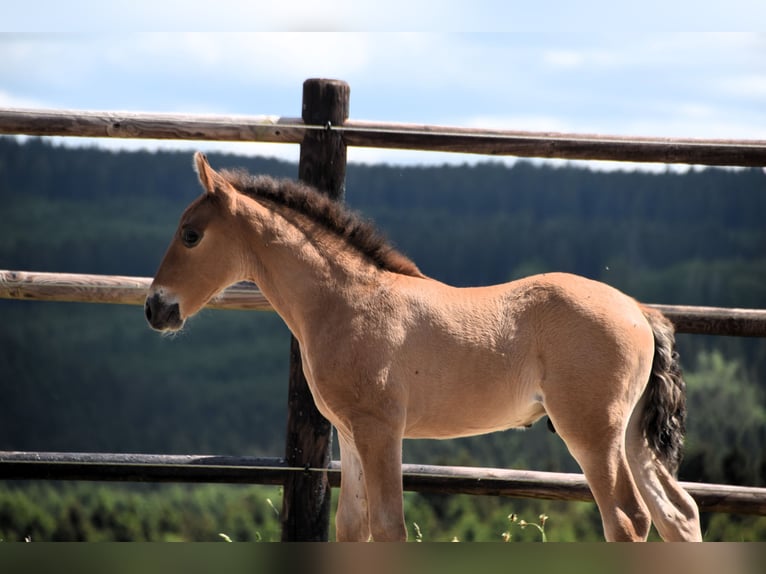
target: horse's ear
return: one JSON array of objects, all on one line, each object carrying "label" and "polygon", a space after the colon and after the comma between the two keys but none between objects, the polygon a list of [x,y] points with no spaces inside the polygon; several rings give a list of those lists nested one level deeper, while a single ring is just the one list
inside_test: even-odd
[{"label": "horse's ear", "polygon": [[217,174],[209,164],[206,156],[201,152],[196,152],[194,155],[194,165],[201,184],[208,194],[215,194],[215,181]]},{"label": "horse's ear", "polygon": [[200,182],[204,189],[206,194],[217,197],[219,199],[233,211],[236,209],[236,201],[234,193],[227,193],[233,189],[226,179],[214,170],[209,164],[206,156],[201,152],[194,153],[194,166],[199,178]]}]

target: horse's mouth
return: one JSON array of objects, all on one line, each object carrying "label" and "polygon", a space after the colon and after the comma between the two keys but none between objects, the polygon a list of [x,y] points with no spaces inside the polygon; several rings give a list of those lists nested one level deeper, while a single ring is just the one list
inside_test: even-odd
[{"label": "horse's mouth", "polygon": [[180,310],[178,303],[167,304],[159,294],[155,293],[147,297],[145,304],[145,315],[148,322],[153,329],[160,331],[175,331],[180,330],[183,326],[184,322],[181,317]]}]

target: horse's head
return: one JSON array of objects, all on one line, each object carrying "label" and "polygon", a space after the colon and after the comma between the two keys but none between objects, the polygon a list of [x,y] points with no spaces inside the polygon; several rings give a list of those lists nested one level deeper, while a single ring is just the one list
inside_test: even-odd
[{"label": "horse's head", "polygon": [[150,288],[145,305],[146,317],[152,328],[163,331],[173,331],[181,329],[186,319],[200,310],[210,299],[227,286],[242,279],[240,240],[236,234],[235,216],[237,200],[237,193],[227,181],[210,167],[205,156],[199,152],[194,155],[195,166],[205,193],[186,209]]}]

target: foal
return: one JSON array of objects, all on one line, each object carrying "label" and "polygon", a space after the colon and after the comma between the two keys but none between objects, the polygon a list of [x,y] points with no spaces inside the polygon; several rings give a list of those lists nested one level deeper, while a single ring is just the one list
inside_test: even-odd
[{"label": "foal", "polygon": [[187,208],[153,282],[145,306],[146,317],[155,330],[177,330],[223,288],[242,280],[255,282],[300,343],[304,372],[319,411],[338,429],[342,474],[336,525],[337,540],[405,540],[407,535],[402,507],[402,438],[451,438],[527,426],[546,414],[582,469],[598,505],[607,540],[646,540],[652,519],[664,540],[701,540],[697,505],[675,480],[684,433],[685,391],[674,351],[673,327],[666,318],[605,284],[568,274],[543,274],[497,286],[456,288],[424,276],[410,260],[394,250],[368,225],[304,184],[232,172],[215,172],[199,152],[194,162],[205,193]]}]

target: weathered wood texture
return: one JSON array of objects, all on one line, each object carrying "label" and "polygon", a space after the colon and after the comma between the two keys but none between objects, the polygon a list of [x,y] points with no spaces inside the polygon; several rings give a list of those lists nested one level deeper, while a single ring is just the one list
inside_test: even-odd
[{"label": "weathered wood texture", "polygon": [[662,312],[674,323],[677,332],[691,334],[722,335],[754,337],[766,337],[766,310],[756,309],[722,308],[718,307],[669,305],[655,304],[650,306]]},{"label": "weathered wood texture", "polygon": [[[601,160],[753,167],[766,166],[766,140],[754,140],[632,137],[608,135],[483,129],[348,120],[331,123],[329,130],[341,134],[344,143],[349,146],[402,149],[580,160]],[[327,129],[326,122],[307,122],[302,118],[284,118],[276,116],[206,116],[200,115],[52,110],[0,109],[0,134],[16,134],[48,136],[167,139],[288,143],[301,143],[308,132]]]},{"label": "weathered wood texture", "polygon": [[[167,455],[133,454],[30,452],[0,452],[0,480],[36,479],[116,481],[233,483],[280,485],[291,475],[326,474],[331,486],[338,487],[340,483],[340,462],[333,461],[325,468],[291,468],[285,459],[207,455]],[[518,498],[538,498],[558,500],[594,501],[583,474],[576,474],[484,468],[406,464],[402,466],[404,490],[448,494],[491,495]],[[682,486],[695,498],[703,512],[719,512],[766,515],[766,488],[682,482]]]},{"label": "weathered wood texture", "polygon": [[[330,464],[332,426],[317,410],[303,372],[299,344],[295,338],[291,337],[287,432],[285,458],[288,465],[295,467],[325,468]],[[286,478],[282,509],[282,541],[320,541],[329,539],[331,489],[326,473],[292,473]],[[341,200],[344,195],[346,167],[346,147],[339,133],[326,130],[306,131],[300,150],[299,178],[335,200]],[[348,118],[350,93],[348,84],[339,81],[311,79],[304,82],[302,118],[306,124],[329,125],[341,124]]]},{"label": "weathered wood texture", "polygon": [[[78,274],[33,272],[0,270],[0,298],[43,301],[125,304],[143,306],[153,278]],[[255,286],[244,284],[238,284],[227,289],[208,303],[207,307],[215,309],[258,310],[269,311],[273,310],[269,302]]]},{"label": "weathered wood texture", "polygon": [[300,143],[306,130],[300,118],[283,118],[275,116],[221,116],[67,110],[0,109],[0,133],[46,136],[190,140],[295,143]]},{"label": "weathered wood texture", "polygon": [[345,123],[343,132],[347,145],[353,146],[455,152],[489,155],[501,155],[578,160],[598,160],[728,166],[766,166],[766,140],[718,140],[706,139],[633,137],[592,134],[572,134],[549,132],[532,132],[400,124],[385,124],[356,121]]},{"label": "weathered wood texture", "polygon": [[[0,270],[0,298],[31,300],[143,305],[152,278],[14,271]],[[647,305],[661,311],[673,322],[678,333],[766,337],[766,310],[668,305]],[[271,311],[272,307],[258,289],[252,285],[240,284],[227,289],[208,304],[208,308]]]}]

